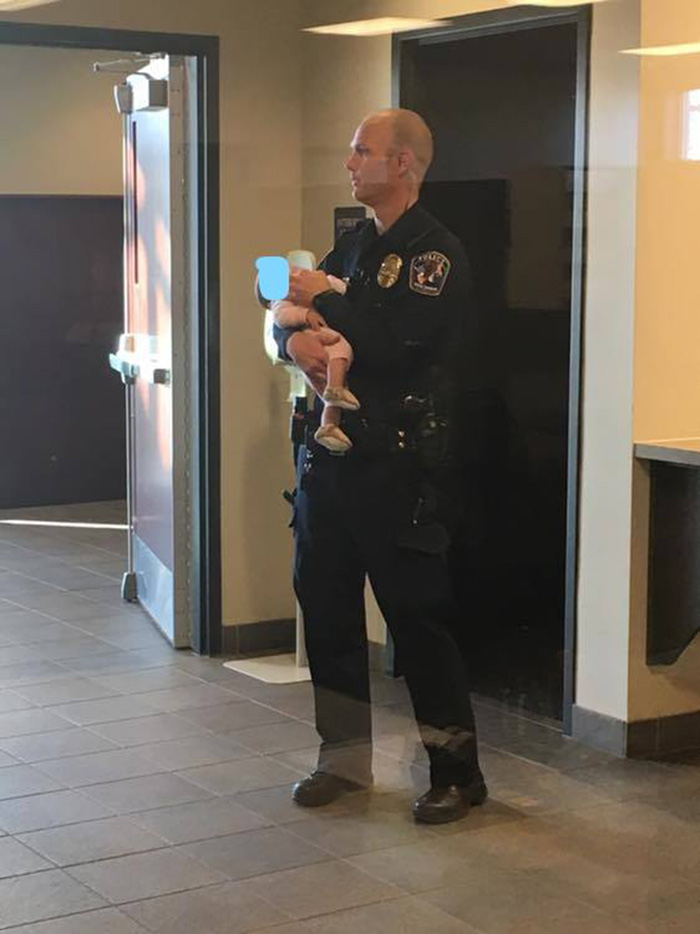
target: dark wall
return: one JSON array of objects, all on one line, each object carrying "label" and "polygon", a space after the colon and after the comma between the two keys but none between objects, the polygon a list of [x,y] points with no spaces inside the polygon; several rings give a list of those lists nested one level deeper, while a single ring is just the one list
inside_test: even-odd
[{"label": "dark wall", "polygon": [[122,499],[125,495],[125,438],[124,391],[118,376],[109,369],[108,358],[123,327],[122,256],[122,199],[116,197],[2,196],[0,204],[0,508]]},{"label": "dark wall", "polygon": [[401,43],[401,105],[420,111],[436,134],[436,156],[423,190],[422,202],[463,241],[471,261],[481,322],[477,337],[486,377],[484,400],[487,428],[484,435],[480,477],[470,474],[470,517],[453,549],[452,559],[465,613],[460,634],[472,660],[476,689],[555,717],[561,713],[570,322],[572,195],[577,42],[575,25],[568,24],[431,44],[412,41]]}]

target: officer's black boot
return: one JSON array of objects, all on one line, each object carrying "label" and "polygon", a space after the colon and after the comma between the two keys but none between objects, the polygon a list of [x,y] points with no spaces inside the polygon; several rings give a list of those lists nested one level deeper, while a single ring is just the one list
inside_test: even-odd
[{"label": "officer's black boot", "polygon": [[437,824],[453,822],[466,816],[472,806],[482,805],[487,800],[488,792],[483,778],[480,774],[467,784],[454,784],[443,786],[434,786],[414,802],[413,809],[415,820],[422,823]]},{"label": "officer's black boot", "polygon": [[297,783],[293,790],[293,799],[299,806],[311,808],[328,805],[344,795],[354,792],[367,790],[368,786],[319,770],[314,770],[311,774]]}]

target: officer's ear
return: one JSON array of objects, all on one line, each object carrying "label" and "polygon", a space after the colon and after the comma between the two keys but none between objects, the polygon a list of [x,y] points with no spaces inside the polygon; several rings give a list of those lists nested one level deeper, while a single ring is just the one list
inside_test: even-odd
[{"label": "officer's ear", "polygon": [[400,176],[404,176],[412,171],[414,159],[412,152],[409,150],[400,150],[396,153],[397,157]]}]

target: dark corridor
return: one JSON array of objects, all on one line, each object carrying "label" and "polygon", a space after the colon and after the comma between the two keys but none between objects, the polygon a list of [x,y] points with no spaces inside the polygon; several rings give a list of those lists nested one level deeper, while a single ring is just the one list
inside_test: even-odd
[{"label": "dark corridor", "polygon": [[558,719],[562,717],[564,626],[567,461],[573,226],[573,183],[577,74],[577,24],[567,23],[500,33],[401,42],[400,102],[425,116],[436,136],[436,157],[423,189],[423,203],[463,241],[472,263],[480,325],[478,339],[486,377],[483,404],[486,429],[480,436],[478,476],[470,479],[468,516],[450,556],[465,617],[459,621],[458,636],[471,666],[473,689],[513,706]]}]

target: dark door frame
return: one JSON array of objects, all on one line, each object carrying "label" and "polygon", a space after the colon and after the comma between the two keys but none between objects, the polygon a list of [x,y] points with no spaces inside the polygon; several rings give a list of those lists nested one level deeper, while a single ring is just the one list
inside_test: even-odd
[{"label": "dark door frame", "polygon": [[486,13],[454,17],[450,24],[432,29],[401,33],[394,36],[392,54],[392,90],[393,106],[401,106],[400,85],[403,47],[405,42],[437,43],[481,36],[508,33],[569,23],[577,25],[577,69],[575,115],[571,319],[569,374],[569,420],[568,424],[564,634],[563,730],[570,736],[572,731],[572,713],[575,697],[579,523],[581,407],[586,237],[586,186],[591,12],[589,7],[568,8],[559,12],[520,7]]},{"label": "dark door frame", "polygon": [[0,22],[0,44],[149,54],[158,52],[195,58],[198,83],[198,254],[199,276],[198,316],[198,362],[199,404],[198,409],[199,445],[198,456],[193,462],[198,472],[198,501],[192,504],[195,537],[193,606],[195,611],[192,629],[194,652],[211,655],[220,653],[222,645],[220,493],[220,268],[219,165],[220,161],[219,126],[219,37],[210,36],[8,22]]}]

